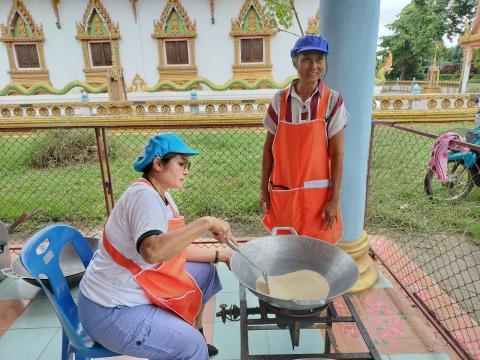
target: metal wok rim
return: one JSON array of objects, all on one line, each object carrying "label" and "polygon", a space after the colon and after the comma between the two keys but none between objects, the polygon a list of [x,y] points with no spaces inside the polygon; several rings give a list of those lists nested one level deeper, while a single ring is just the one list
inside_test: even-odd
[{"label": "metal wok rim", "polygon": [[[274,306],[290,310],[307,310],[324,306],[336,298],[341,296],[348,292],[355,284],[358,280],[359,276],[358,266],[353,258],[342,249],[337,246],[321,240],[305,236],[291,235],[272,235],[253,239],[244,244],[242,247],[247,246],[251,243],[257,245],[262,242],[283,241],[304,241],[306,244],[310,242],[314,244],[319,243],[323,245],[313,245],[316,247],[321,247],[328,248],[349,264],[348,270],[352,272],[348,278],[349,280],[346,286],[333,294],[329,293],[326,299],[319,301],[298,301],[281,299],[272,297],[251,287],[246,281],[251,282],[251,278],[246,280],[245,277],[239,269],[243,262],[240,256],[233,254],[231,261],[231,269],[238,281],[244,285],[251,292],[260,299]],[[332,282],[322,273],[332,289]],[[284,239],[289,237],[294,237],[299,239]]]}]

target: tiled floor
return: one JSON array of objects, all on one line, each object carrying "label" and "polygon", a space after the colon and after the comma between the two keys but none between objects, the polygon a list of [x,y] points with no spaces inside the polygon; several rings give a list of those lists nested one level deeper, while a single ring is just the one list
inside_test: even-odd
[{"label": "tiled floor", "polygon": [[[456,358],[447,348],[443,340],[437,336],[418,310],[414,308],[392,285],[383,274],[374,289],[352,297],[358,312],[384,360],[447,360]],[[61,332],[59,323],[47,300],[38,288],[21,280],[6,279],[0,282],[0,360],[43,360],[60,359],[61,339]],[[213,315],[221,303],[239,305],[238,283],[232,273],[223,265],[219,265],[219,272],[225,289],[208,305],[204,316],[206,335],[221,350],[214,360],[232,360],[240,358],[240,333],[239,322],[228,322],[224,324]],[[323,348],[323,341],[319,330],[311,329],[301,330],[300,346],[292,351],[288,330],[264,331],[253,331],[249,333],[250,354],[278,354],[291,353],[296,354],[321,352]],[[364,351],[365,347],[362,343],[359,332],[354,326],[345,325],[334,327],[337,344],[342,351]],[[258,299],[247,291],[247,306],[258,306]],[[340,299],[336,307],[340,310],[346,306]],[[78,293],[78,289],[73,289],[74,298]],[[125,356],[117,359],[131,359]]]}]

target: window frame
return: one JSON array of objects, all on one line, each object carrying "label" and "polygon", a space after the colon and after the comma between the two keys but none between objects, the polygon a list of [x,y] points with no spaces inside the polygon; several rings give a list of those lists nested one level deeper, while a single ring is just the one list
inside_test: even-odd
[{"label": "window frame", "polygon": [[[42,68],[42,63],[40,58],[40,54],[37,42],[32,42],[28,41],[30,42],[12,42],[12,51],[14,59],[16,71],[22,71],[41,70]],[[38,67],[30,68],[25,67],[21,67],[20,68],[16,49],[16,45],[35,45],[36,52],[39,65]]]},{"label": "window frame", "polygon": [[[112,41],[108,40],[104,40],[98,39],[99,40],[95,40],[87,41],[87,45],[89,57],[90,65],[92,69],[107,69],[111,68],[113,64],[113,55],[114,57],[112,46]],[[111,48],[112,64],[112,65],[104,65],[102,66],[94,65],[92,53],[92,50],[90,44],[93,43],[110,43]]]},{"label": "window frame", "polygon": [[[265,37],[263,36],[247,36],[243,37],[240,37],[239,42],[239,56],[238,63],[242,65],[259,64],[265,64],[265,50],[266,44]],[[242,40],[248,40],[250,39],[261,39],[262,41],[262,61],[260,62],[242,62]]]},{"label": "window frame", "polygon": [[[163,53],[165,61],[165,67],[180,67],[191,66],[192,64],[191,59],[189,38],[168,38],[163,39]],[[184,64],[170,64],[168,63],[167,52],[167,42],[179,42],[181,41],[186,42],[187,54],[188,62]]]}]

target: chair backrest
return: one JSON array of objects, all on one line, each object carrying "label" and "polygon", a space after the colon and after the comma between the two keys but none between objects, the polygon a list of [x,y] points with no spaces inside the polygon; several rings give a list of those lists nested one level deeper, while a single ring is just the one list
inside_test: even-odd
[{"label": "chair backrest", "polygon": [[[63,224],[55,224],[46,227],[39,231],[26,242],[20,254],[21,260],[24,266],[40,284],[52,305],[71,344],[78,349],[85,348],[85,341],[88,337],[81,329],[78,314],[77,307],[71,295],[69,287],[60,266],[60,255],[62,250],[67,244],[71,244],[76,251],[86,269],[93,256],[93,250],[80,232],[71,226]],[[46,286],[40,279],[40,275],[44,275],[49,279],[50,286]]]}]

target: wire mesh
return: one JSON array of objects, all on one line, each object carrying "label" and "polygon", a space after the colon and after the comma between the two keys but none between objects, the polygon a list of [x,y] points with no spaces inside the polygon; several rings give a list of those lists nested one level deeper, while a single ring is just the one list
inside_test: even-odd
[{"label": "wire mesh", "polygon": [[99,164],[97,159],[94,129],[57,129],[55,130],[35,130],[24,132],[0,132],[0,220],[8,224],[19,218],[22,214],[33,215],[26,221],[19,225],[14,233],[10,235],[10,244],[13,248],[21,246],[22,242],[39,229],[54,222],[67,222],[79,228],[87,236],[97,236],[101,225],[105,218],[105,210]]},{"label": "wire mesh", "polygon": [[[0,219],[9,224],[25,213],[40,212],[21,224],[11,236],[10,243],[13,248],[20,247],[23,241],[39,229],[53,222],[63,222],[71,224],[88,236],[98,236],[106,218],[106,210],[94,128],[80,129],[35,130],[27,132],[0,132],[0,162],[2,170],[0,180]],[[151,136],[159,132],[176,132],[193,148],[202,153],[191,158],[192,165],[184,189],[171,191],[181,213],[190,221],[198,217],[208,215],[222,218],[231,222],[235,236],[257,236],[265,233],[260,220],[261,216],[258,205],[262,150],[265,133],[262,128],[232,127],[228,128],[178,129],[143,128],[106,130],[106,143],[114,198],[118,199],[126,188],[142,174],[133,171],[133,162],[144,147]],[[103,154],[103,164],[107,160]]]},{"label": "wire mesh", "polygon": [[[366,223],[369,233],[373,235],[372,248],[413,296],[417,297],[447,332],[451,334],[472,357],[480,356],[480,249],[480,225],[478,221],[480,213],[480,192],[473,183],[479,171],[478,162],[474,161],[467,165],[469,154],[475,157],[480,153],[475,145],[463,142],[465,153],[448,150],[449,161],[445,181],[439,181],[428,166],[436,136],[449,130],[448,125],[420,125],[415,129],[376,123],[371,151],[368,206]],[[480,141],[475,137],[469,137],[469,141]],[[458,170],[451,171],[456,165]],[[460,135],[462,131],[455,129]],[[464,134],[469,130],[464,128]]]}]

